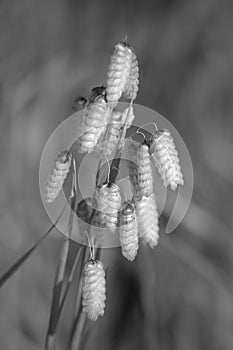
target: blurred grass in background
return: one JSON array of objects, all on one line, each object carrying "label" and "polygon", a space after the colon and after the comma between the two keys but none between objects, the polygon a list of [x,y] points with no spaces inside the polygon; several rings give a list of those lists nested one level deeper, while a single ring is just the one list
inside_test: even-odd
[{"label": "blurred grass in background", "polygon": [[[153,251],[142,249],[134,265],[123,260],[118,249],[105,250],[105,262],[108,267],[108,288],[106,316],[95,324],[89,338],[87,349],[128,349],[195,350],[200,349],[223,350],[232,349],[233,339],[233,246],[232,236],[233,140],[232,136],[233,88],[232,2],[208,0],[187,1],[183,0],[123,1],[104,0],[100,2],[65,0],[47,1],[23,0],[10,2],[2,1],[0,5],[0,78],[0,142],[1,146],[0,199],[0,260],[1,272],[50,226],[50,222],[41,203],[38,180],[38,171],[41,154],[46,141],[57,125],[69,115],[74,98],[78,95],[86,95],[92,87],[104,83],[111,49],[114,43],[127,36],[137,53],[140,66],[140,89],[137,102],[156,110],[172,122],[183,138],[190,152],[194,167],[195,185],[191,206],[184,220],[173,235],[162,237],[160,246]],[[49,317],[51,292],[61,239],[60,233],[55,232],[40,248],[23,268],[0,291],[0,350],[42,349]],[[72,295],[74,286],[59,328],[58,349],[65,349],[69,332],[72,310]]]}]

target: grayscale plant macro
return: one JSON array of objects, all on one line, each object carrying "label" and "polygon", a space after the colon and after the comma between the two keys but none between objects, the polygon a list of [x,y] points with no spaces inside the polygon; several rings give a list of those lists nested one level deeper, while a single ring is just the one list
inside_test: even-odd
[{"label": "grayscale plant macro", "polygon": [[115,2],[111,0],[97,3],[68,1],[32,3],[23,0],[23,3],[2,3],[1,40],[2,56],[0,98],[0,136],[2,162],[0,212],[1,241],[0,250],[0,350],[94,350],[100,348],[104,350],[144,349],[149,350],[231,350],[233,341],[233,318],[231,180],[232,127],[231,78],[232,55],[230,36],[232,26],[231,15],[232,5],[214,0],[192,2],[176,1]]},{"label": "grayscale plant macro", "polygon": [[[83,97],[76,99],[83,108],[80,134],[76,141],[76,146],[73,152],[84,154],[96,153],[99,161],[96,171],[96,187],[93,192],[93,196],[79,201],[77,192],[78,184],[77,171],[79,167],[75,158],[70,149],[61,151],[55,159],[46,183],[44,196],[46,202],[52,205],[62,189],[69,172],[73,172],[66,206],[70,206],[70,213],[67,225],[67,235],[62,246],[55,276],[48,329],[45,341],[45,350],[56,350],[56,334],[59,321],[70,288],[78,266],[79,270],[78,286],[74,303],[74,310],[68,347],[72,350],[83,348],[83,342],[87,341],[85,335],[87,320],[96,321],[99,316],[104,316],[106,299],[106,283],[105,268],[101,260],[103,252],[104,241],[106,235],[118,234],[123,257],[132,263],[136,257],[140,243],[153,248],[158,245],[159,237],[159,228],[156,198],[153,186],[153,167],[157,168],[165,187],[169,186],[174,191],[184,184],[178,153],[172,138],[168,130],[158,130],[155,122],[156,131],[148,137],[142,132],[143,128],[138,128],[135,133],[143,136],[142,143],[133,141],[134,132],[131,136],[126,138],[127,132],[131,127],[134,121],[134,102],[137,96],[139,81],[139,72],[137,56],[131,45],[126,39],[114,45],[107,74],[106,86],[93,87],[87,98]],[[69,254],[70,243],[72,239],[73,221],[75,215],[88,224],[88,228],[80,227],[81,235],[87,238],[87,246],[79,245],[67,282],[65,276]],[[116,182],[120,168],[122,153],[126,148],[128,154],[127,167],[132,190],[131,196],[122,201],[120,188]],[[28,258],[31,254],[55,227],[63,213],[64,208],[51,229],[2,276],[2,284],[6,282]],[[117,106],[122,96],[128,101],[129,105],[122,112]],[[101,171],[102,163],[107,163],[108,172],[105,180]],[[98,230],[105,229],[99,235]]]}]

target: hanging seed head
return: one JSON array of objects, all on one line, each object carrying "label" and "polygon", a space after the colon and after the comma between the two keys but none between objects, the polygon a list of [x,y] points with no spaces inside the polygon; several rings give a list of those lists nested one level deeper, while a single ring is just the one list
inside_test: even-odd
[{"label": "hanging seed head", "polygon": [[46,186],[46,192],[45,201],[49,203],[54,201],[54,200],[58,195],[62,187],[65,180],[70,169],[72,158],[72,157],[71,153],[67,151],[64,151],[59,154],[55,160],[54,165],[48,179]]},{"label": "hanging seed head", "polygon": [[116,228],[118,223],[118,212],[121,206],[121,198],[120,191],[119,187],[115,184],[105,184],[96,190],[96,194],[95,196],[97,203],[97,208],[100,213],[100,217],[102,221],[106,226],[107,227],[113,231],[115,231]]},{"label": "hanging seed head", "polygon": [[119,233],[120,237],[121,251],[123,256],[130,261],[134,260],[137,254],[138,248],[138,226],[136,218],[135,209],[133,204],[129,202],[125,202],[124,201],[123,208],[120,213],[120,228]]},{"label": "hanging seed head", "polygon": [[127,82],[125,88],[123,92],[123,95],[126,99],[135,100],[137,96],[139,81],[139,72],[138,61],[135,53],[133,50],[131,58],[130,71]]},{"label": "hanging seed head", "polygon": [[134,201],[136,209],[136,214],[138,222],[139,235],[144,245],[149,245],[153,249],[158,243],[159,235],[158,216],[158,212],[155,197],[153,192],[149,197],[144,197],[141,199],[134,198]]},{"label": "hanging seed head", "polygon": [[122,125],[126,125],[128,129],[131,126],[135,118],[135,115],[133,110],[133,106],[129,106],[131,107],[128,107],[123,111],[122,116]]},{"label": "hanging seed head", "polygon": [[130,73],[131,61],[133,52],[130,46],[125,42],[118,42],[114,47],[111,57],[110,64],[108,69],[106,89],[107,100],[109,104],[112,108],[116,106],[125,88],[129,78]]},{"label": "hanging seed head", "polygon": [[137,145],[134,143],[129,146],[128,151],[129,157],[132,161],[127,161],[129,172],[129,177],[132,185],[134,196],[140,199],[144,196],[149,197],[153,191],[153,179],[152,166],[149,152],[149,148],[146,143]]},{"label": "hanging seed head", "polygon": [[82,283],[82,300],[83,312],[85,312],[90,320],[96,321],[99,316],[103,316],[104,314],[106,295],[106,288],[105,273],[104,268],[102,262],[95,260],[96,261],[90,260],[85,264],[84,269]]},{"label": "hanging seed head", "polygon": [[101,136],[105,132],[108,120],[110,116],[110,112],[108,107],[104,96],[100,95],[95,98],[93,102],[89,103],[87,107],[84,109],[83,114],[82,133],[78,141],[78,149],[79,153],[91,152],[93,150]]},{"label": "hanging seed head", "polygon": [[156,167],[157,167],[159,173],[160,173],[163,184],[165,187],[170,186],[171,190],[176,190],[178,185],[184,185],[183,177],[180,166],[179,161],[178,153],[175,146],[173,139],[169,131],[165,129],[162,129],[153,134],[150,147],[150,151]]}]

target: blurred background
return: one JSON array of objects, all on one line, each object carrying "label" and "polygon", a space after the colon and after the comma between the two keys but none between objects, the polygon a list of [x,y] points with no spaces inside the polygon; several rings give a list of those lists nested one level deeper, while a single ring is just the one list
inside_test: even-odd
[{"label": "blurred background", "polygon": [[[154,109],[166,117],[175,127],[183,138],[192,158],[195,180],[193,198],[188,212],[182,223],[171,236],[163,234],[163,225],[167,219],[165,215],[161,221],[161,239],[159,247],[154,250],[141,249],[135,263],[130,264],[122,258],[119,249],[109,249],[104,252],[104,260],[108,270],[108,287],[106,315],[92,326],[86,349],[121,350],[129,349],[190,350],[204,349],[231,350],[233,342],[233,247],[232,233],[233,147],[232,128],[233,98],[233,72],[232,17],[233,1],[197,0],[114,1],[110,0],[94,1],[56,0],[46,1],[24,0],[19,1],[2,1],[0,5],[0,78],[0,143],[1,147],[0,198],[0,273],[4,272],[11,263],[48,229],[51,224],[41,202],[38,179],[39,162],[45,143],[55,128],[72,113],[71,109],[74,99],[79,95],[87,95],[91,87],[104,84],[112,46],[127,35],[138,56],[140,68],[140,87],[137,103]],[[56,230],[40,247],[25,265],[0,291],[0,350],[42,350],[48,323],[53,283],[62,236]],[[70,330],[75,285],[71,292],[58,329],[57,349],[65,349]]]}]

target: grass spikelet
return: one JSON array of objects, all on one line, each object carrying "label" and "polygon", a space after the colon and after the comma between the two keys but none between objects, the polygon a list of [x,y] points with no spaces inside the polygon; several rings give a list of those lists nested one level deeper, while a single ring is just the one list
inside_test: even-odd
[{"label": "grass spikelet", "polygon": [[132,54],[132,50],[129,45],[125,42],[118,42],[114,47],[111,57],[110,64],[108,70],[106,88],[107,101],[108,101],[110,107],[115,108],[125,88],[129,78],[131,65]]},{"label": "grass spikelet", "polygon": [[46,187],[46,194],[45,198],[46,202],[50,203],[53,202],[58,195],[62,187],[65,180],[70,169],[72,159],[72,155],[68,151],[64,151],[59,154],[55,160],[52,170],[47,182]]},{"label": "grass spikelet", "polygon": [[102,262],[97,260],[90,260],[85,264],[82,282],[83,282],[82,291],[82,298],[83,312],[86,313],[88,318],[93,321],[96,321],[99,316],[103,316],[104,314],[106,295],[106,290],[105,271]]},{"label": "grass spikelet", "polygon": [[141,145],[131,144],[128,149],[128,154],[130,159],[131,159],[128,163],[129,173],[129,177],[133,188],[134,196],[140,199],[144,196],[149,197],[153,191],[153,180],[152,167],[148,145],[144,143]]},{"label": "grass spikelet", "polygon": [[144,245],[149,245],[153,249],[158,243],[159,236],[158,215],[157,207],[154,192],[148,197],[144,197],[140,200],[134,199],[136,209],[136,213],[138,222],[139,235]]},{"label": "grass spikelet", "polygon": [[101,136],[105,131],[107,126],[108,118],[110,117],[110,113],[104,95],[96,96],[92,103],[88,104],[84,110],[83,115],[82,133],[78,141],[78,149],[79,153],[91,152],[97,144]]},{"label": "grass spikelet", "polygon": [[100,213],[100,217],[103,224],[107,227],[113,231],[115,231],[116,228],[118,223],[118,212],[121,206],[121,200],[120,191],[119,187],[115,184],[105,184],[98,188],[96,192],[97,208]]},{"label": "grass spikelet", "polygon": [[171,190],[176,190],[178,186],[184,184],[183,177],[180,166],[179,161],[178,153],[175,146],[173,139],[169,131],[164,129],[158,131],[154,134],[152,138],[152,142],[150,148],[152,157],[154,160],[155,165],[160,173],[163,184],[165,187],[170,186]]},{"label": "grass spikelet", "polygon": [[131,100],[135,100],[137,96],[139,81],[139,72],[138,61],[135,52],[132,53],[130,68],[130,71],[127,83],[123,92],[123,96],[127,99]]},{"label": "grass spikelet", "polygon": [[121,251],[123,256],[130,261],[134,260],[137,254],[138,248],[138,226],[136,218],[135,209],[133,204],[129,202],[124,202],[123,207],[120,214],[120,229],[119,231],[121,247]]}]

